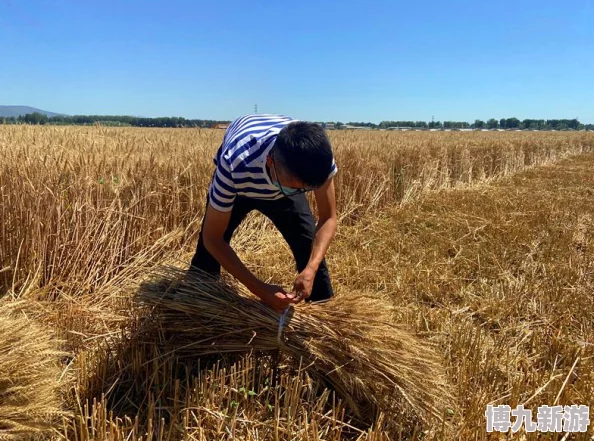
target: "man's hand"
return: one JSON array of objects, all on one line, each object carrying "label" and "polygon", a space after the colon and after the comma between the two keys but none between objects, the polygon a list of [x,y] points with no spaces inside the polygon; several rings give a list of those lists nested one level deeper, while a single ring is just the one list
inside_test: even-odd
[{"label": "man's hand", "polygon": [[313,287],[315,273],[312,269],[306,268],[296,278],[294,282],[292,295],[294,299],[294,303],[297,303],[310,297]]},{"label": "man's hand", "polygon": [[254,294],[255,294],[267,305],[278,312],[282,312],[290,305],[295,302],[292,293],[287,293],[282,287],[271,284],[262,283],[262,284]]}]

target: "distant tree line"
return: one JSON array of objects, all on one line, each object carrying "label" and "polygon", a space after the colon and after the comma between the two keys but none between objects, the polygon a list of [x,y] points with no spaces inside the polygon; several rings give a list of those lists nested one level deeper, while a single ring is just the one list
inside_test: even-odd
[{"label": "distant tree line", "polygon": [[146,127],[210,127],[217,124],[225,124],[230,122],[228,121],[193,119],[186,119],[182,117],[168,117],[148,118],[129,116],[97,115],[49,116],[37,112],[16,117],[0,117],[0,124],[15,124],[19,123],[23,124],[54,125],[90,125],[99,124],[107,126],[123,126]]},{"label": "distant tree line", "polygon": [[461,121],[433,121],[429,122],[421,121],[382,121],[378,126],[379,128],[400,127],[420,128],[424,129],[439,128],[457,129],[468,128],[472,128],[472,125],[470,123]]},{"label": "distant tree line", "polygon": [[[186,119],[182,117],[169,117],[147,118],[128,116],[100,115],[49,116],[36,112],[16,117],[0,117],[0,124],[69,125],[88,125],[99,124],[107,126],[160,127],[177,128],[182,127],[211,127],[217,124],[226,124],[231,121],[192,119]],[[383,129],[400,127],[401,128],[434,129],[501,129],[556,130],[594,130],[594,124],[581,124],[578,119],[528,119],[520,120],[516,118],[506,118],[498,119],[492,118],[487,121],[477,120],[472,123],[460,121],[383,121],[378,124],[367,122],[350,122],[345,124],[354,126]],[[340,128],[346,125],[341,122],[335,122],[335,127]]]},{"label": "distant tree line", "polygon": [[[400,127],[401,128],[434,129],[513,129],[554,130],[581,130],[583,129],[594,130],[594,124],[581,124],[578,119],[552,119],[548,120],[540,119],[528,119],[520,120],[517,118],[506,118],[498,119],[492,118],[487,121],[476,120],[472,123],[461,121],[433,121],[429,122],[421,121],[383,121],[377,124],[366,122],[349,122],[345,125],[384,129]],[[336,127],[344,126],[343,122],[335,122]]]}]

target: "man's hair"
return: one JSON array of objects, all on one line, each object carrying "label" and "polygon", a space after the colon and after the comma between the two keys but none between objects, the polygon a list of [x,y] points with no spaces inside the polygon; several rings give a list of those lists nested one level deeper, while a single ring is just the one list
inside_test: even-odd
[{"label": "man's hair", "polygon": [[333,155],[330,142],[324,130],[320,125],[309,122],[296,121],[289,124],[282,129],[277,136],[273,150],[274,159],[279,161],[285,170],[309,187],[318,187],[324,184],[328,178],[332,169]]}]

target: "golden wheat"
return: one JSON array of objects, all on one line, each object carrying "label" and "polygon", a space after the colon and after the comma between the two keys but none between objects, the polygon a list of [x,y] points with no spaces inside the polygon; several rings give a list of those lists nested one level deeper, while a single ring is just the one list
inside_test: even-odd
[{"label": "golden wheat", "polygon": [[50,436],[65,415],[60,395],[62,369],[60,359],[64,354],[58,350],[59,345],[49,329],[45,329],[25,314],[26,306],[19,302],[0,302],[0,440],[22,440],[34,435],[39,436],[43,435]]},{"label": "golden wheat", "polygon": [[[390,299],[395,322],[410,329],[421,342],[439,350],[446,361],[448,379],[459,402],[447,411],[456,435],[440,425],[417,424],[403,416],[376,415],[362,423],[347,401],[341,401],[303,367],[292,372],[286,365],[277,379],[273,357],[260,354],[244,357],[202,357],[199,363],[165,355],[160,337],[139,342],[136,326],[147,318],[137,317],[131,292],[159,264],[189,262],[204,207],[207,186],[213,170],[212,158],[223,132],[211,130],[174,130],[0,126],[0,293],[6,305],[22,299],[28,319],[48,328],[64,339],[62,402],[75,416],[64,418],[63,437],[80,440],[275,439],[485,439],[484,412],[486,403],[593,404],[592,301],[593,224],[591,154],[558,161],[594,150],[594,137],[588,133],[331,133],[339,170],[336,180],[340,219],[339,231],[327,258],[339,298],[359,292]],[[262,216],[250,215],[232,243],[260,278],[290,284],[294,269],[290,251]],[[6,329],[17,326],[7,318]]]}]

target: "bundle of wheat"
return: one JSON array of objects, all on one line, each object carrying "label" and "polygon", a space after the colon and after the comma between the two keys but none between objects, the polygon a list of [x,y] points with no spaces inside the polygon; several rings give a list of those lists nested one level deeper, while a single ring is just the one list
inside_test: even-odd
[{"label": "bundle of wheat", "polygon": [[388,303],[369,296],[343,296],[323,304],[300,305],[279,314],[258,301],[242,294],[242,289],[229,283],[213,280],[203,275],[189,275],[176,267],[162,267],[138,291],[139,306],[150,308],[150,316],[161,335],[161,341],[180,356],[201,356],[212,354],[278,350],[296,364],[305,365],[310,376],[332,388],[343,400],[354,416],[368,422],[380,413],[399,421],[412,417],[426,422],[440,420],[446,407],[451,406],[451,396],[439,358],[427,344],[402,328],[390,323],[392,310]]},{"label": "bundle of wheat", "polygon": [[58,343],[48,331],[32,321],[20,310],[20,303],[0,302],[0,440],[27,439],[35,436],[49,434],[61,420],[63,415],[59,393],[61,370],[58,359],[63,355],[57,348]]}]

